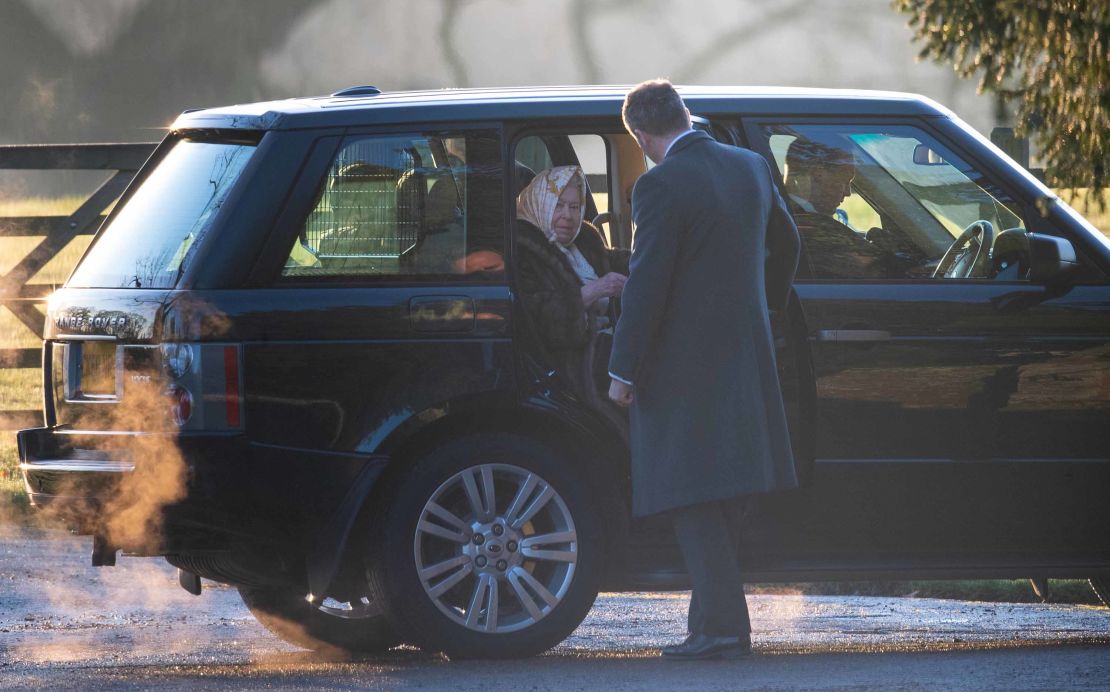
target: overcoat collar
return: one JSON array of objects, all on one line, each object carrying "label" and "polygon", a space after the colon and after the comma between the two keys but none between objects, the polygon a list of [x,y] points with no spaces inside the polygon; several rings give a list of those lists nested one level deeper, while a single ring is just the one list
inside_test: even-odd
[{"label": "overcoat collar", "polygon": [[706,140],[712,140],[712,137],[704,131],[696,130],[691,134],[682,136],[680,140],[676,141],[664,159],[668,159],[685,150],[695,143]]}]

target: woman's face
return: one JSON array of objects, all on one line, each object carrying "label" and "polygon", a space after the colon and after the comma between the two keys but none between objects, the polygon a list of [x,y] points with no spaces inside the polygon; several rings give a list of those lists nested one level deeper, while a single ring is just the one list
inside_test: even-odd
[{"label": "woman's face", "polygon": [[559,198],[552,216],[552,228],[556,241],[564,245],[570,244],[576,236],[579,230],[581,210],[581,195],[577,185],[572,182],[564,190]]}]

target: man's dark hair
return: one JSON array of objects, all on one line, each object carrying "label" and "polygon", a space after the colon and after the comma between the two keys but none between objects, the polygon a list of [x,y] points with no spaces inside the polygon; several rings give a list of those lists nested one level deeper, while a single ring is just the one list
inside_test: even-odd
[{"label": "man's dark hair", "polygon": [[824,142],[799,136],[789,144],[785,158],[785,163],[789,172],[796,172],[800,169],[808,169],[826,167],[855,165],[854,156],[839,143]]},{"label": "man's dark hair", "polygon": [[688,125],[685,105],[670,81],[663,79],[641,82],[626,94],[622,110],[622,118],[628,131],[637,130],[653,135],[664,135],[686,129]]}]

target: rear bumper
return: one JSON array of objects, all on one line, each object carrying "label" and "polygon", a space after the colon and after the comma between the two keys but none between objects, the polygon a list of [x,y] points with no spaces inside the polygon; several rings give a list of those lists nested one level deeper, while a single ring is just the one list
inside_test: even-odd
[{"label": "rear bumper", "polygon": [[176,434],[81,432],[62,426],[23,430],[17,434],[21,471],[30,501],[36,507],[62,519],[79,533],[113,536],[112,523],[120,517],[148,523],[151,529],[129,545],[127,541],[114,541],[122,549],[145,554],[159,554],[236,549],[259,549],[262,544],[305,547],[333,515],[357,476],[371,470],[375,480],[386,458],[252,445],[242,433],[188,433]]},{"label": "rear bumper", "polygon": [[56,500],[63,502],[82,498],[88,500],[106,496],[122,474],[133,472],[134,466],[133,462],[107,458],[107,453],[91,450],[74,449],[55,436],[55,428],[35,428],[22,430],[17,433],[19,465],[31,503],[37,507],[47,506]]},{"label": "rear bumper", "polygon": [[248,448],[241,434],[173,435],[162,433],[83,432],[60,426],[24,430],[17,433],[20,467],[30,504],[67,524],[76,533],[102,536],[117,547],[141,554],[161,553],[183,544],[216,547],[230,543],[228,537],[241,530],[233,515],[241,501],[235,488],[242,486],[231,477]]},{"label": "rear bumper", "polygon": [[137,452],[165,448],[179,471],[184,471],[183,479],[186,485],[194,485],[196,464],[201,459],[225,459],[241,457],[248,448],[241,435],[170,435],[158,433],[127,433],[74,431],[65,426],[28,429],[17,432],[20,468],[31,503],[36,507],[103,506],[117,497],[122,483],[135,476],[136,468],[150,460],[137,458]]}]

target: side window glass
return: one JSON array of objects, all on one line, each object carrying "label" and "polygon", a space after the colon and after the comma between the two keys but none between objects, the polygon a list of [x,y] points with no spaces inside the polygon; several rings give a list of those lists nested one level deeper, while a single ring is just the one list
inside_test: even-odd
[{"label": "side window glass", "polygon": [[499,137],[493,131],[352,137],[344,143],[325,176],[316,204],[294,242],[282,272],[282,277],[367,277],[415,279],[488,280],[504,276],[504,226],[502,196],[502,170]]},{"label": "side window glass", "polygon": [[803,272],[816,279],[870,279],[937,278],[1016,280],[1025,278],[1029,267],[1025,227],[1015,202],[981,173],[919,128],[898,125],[880,126],[767,125],[761,128],[784,180],[787,197],[802,235],[804,249]]},{"label": "side window glass", "polygon": [[520,193],[531,181],[537,172],[554,166],[552,157],[543,138],[538,136],[528,136],[521,139],[515,147],[514,176],[514,196]]},{"label": "side window glass", "polygon": [[607,164],[608,154],[605,138],[592,133],[583,135],[571,135],[569,139],[586,177],[587,185],[597,213],[597,217],[585,219],[592,222],[597,221],[600,229],[606,236],[607,242],[612,245],[608,232],[610,207]]}]

